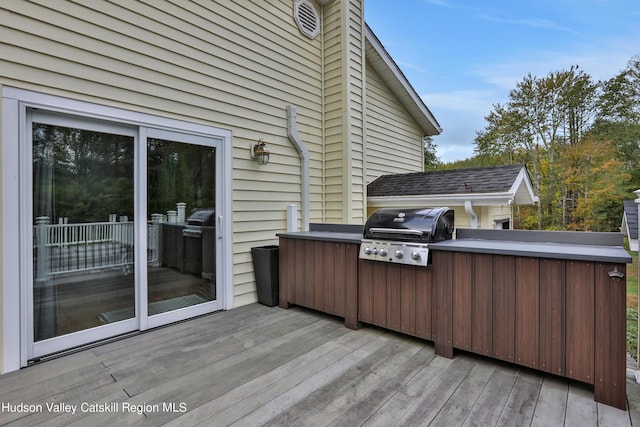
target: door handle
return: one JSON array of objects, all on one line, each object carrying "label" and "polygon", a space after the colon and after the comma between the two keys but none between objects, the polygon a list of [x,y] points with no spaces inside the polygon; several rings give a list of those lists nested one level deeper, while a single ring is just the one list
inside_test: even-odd
[{"label": "door handle", "polygon": [[217,231],[218,239],[222,239],[223,235],[223,230],[222,232],[223,226],[223,218],[222,216],[218,216],[218,229]]}]

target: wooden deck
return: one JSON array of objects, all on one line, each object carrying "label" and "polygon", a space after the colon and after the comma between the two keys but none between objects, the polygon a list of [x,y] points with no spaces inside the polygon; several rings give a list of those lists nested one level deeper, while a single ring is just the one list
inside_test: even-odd
[{"label": "wooden deck", "polygon": [[[0,425],[58,425],[99,426],[127,425],[220,426],[299,425],[374,426],[455,425],[556,426],[620,426],[640,425],[640,386],[628,381],[627,388],[630,411],[623,411],[593,402],[593,387],[469,354],[457,353],[453,360],[436,356],[431,343],[371,327],[351,330],[344,327],[343,320],[299,308],[283,309],[254,304],[191,320],[102,345],[41,363],[0,377]],[[67,404],[66,412],[55,412],[53,404]]]}]

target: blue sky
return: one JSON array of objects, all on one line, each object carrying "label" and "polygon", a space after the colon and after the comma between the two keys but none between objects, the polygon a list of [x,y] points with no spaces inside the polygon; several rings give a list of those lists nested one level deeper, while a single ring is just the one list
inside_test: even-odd
[{"label": "blue sky", "polygon": [[492,109],[493,104],[506,102],[510,92],[528,73],[541,78],[553,71],[567,69],[576,64],[596,81],[610,79],[625,67],[632,56],[640,54],[640,0],[539,0],[535,1],[407,0],[365,0],[365,19],[439,122],[444,131],[433,140],[438,146],[438,155],[444,163],[473,156],[473,141],[477,131],[485,128],[484,118]]}]

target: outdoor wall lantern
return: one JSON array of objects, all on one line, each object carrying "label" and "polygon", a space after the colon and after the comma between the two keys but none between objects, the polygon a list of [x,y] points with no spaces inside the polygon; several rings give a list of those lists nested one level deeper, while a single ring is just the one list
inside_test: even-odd
[{"label": "outdoor wall lantern", "polygon": [[257,160],[258,165],[266,165],[268,164],[270,152],[266,148],[266,144],[263,139],[259,139],[257,143],[253,143],[250,148],[251,158]]}]

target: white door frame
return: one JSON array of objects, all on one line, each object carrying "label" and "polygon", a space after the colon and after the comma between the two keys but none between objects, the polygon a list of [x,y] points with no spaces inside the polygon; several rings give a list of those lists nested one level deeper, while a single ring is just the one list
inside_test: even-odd
[{"label": "white door frame", "polygon": [[[30,258],[28,245],[24,244],[24,228],[31,228],[31,224],[26,224],[21,214],[30,202],[25,202],[19,187],[25,183],[21,176],[32,156],[20,155],[20,145],[31,135],[27,113],[32,108],[68,114],[84,118],[112,122],[118,125],[139,127],[138,150],[146,149],[146,128],[218,139],[222,142],[215,150],[220,168],[217,176],[220,181],[220,210],[217,214],[218,239],[221,292],[217,299],[221,304],[222,309],[232,309],[232,200],[231,196],[232,162],[231,131],[210,126],[173,119],[49,95],[37,92],[5,86],[2,91],[2,255],[2,343],[1,372],[14,371],[26,365],[29,359],[28,341],[26,333],[27,325],[26,298],[23,285],[32,273],[27,271],[24,260]],[[153,321],[145,325],[139,324],[140,330],[155,326]],[[170,315],[160,322],[171,321]],[[142,175],[141,171],[136,171],[136,177]],[[97,339],[102,339],[98,332]]]},{"label": "white door frame", "polygon": [[[61,114],[40,109],[22,108],[20,114],[24,114],[25,131],[20,137],[20,153],[21,165],[19,190],[21,199],[20,204],[21,213],[19,226],[21,255],[20,265],[21,271],[20,285],[21,289],[22,331],[21,336],[26,345],[23,345],[27,361],[42,356],[137,330],[141,313],[135,311],[136,317],[119,322],[100,326],[63,335],[40,341],[34,343],[34,324],[33,301],[34,268],[33,264],[32,247],[29,243],[33,241],[33,162],[32,158],[33,146],[31,124],[35,122],[70,128],[76,128],[131,137],[134,141],[135,158],[138,158],[139,147],[141,143],[138,137],[138,129],[134,126],[123,125],[116,122],[99,121],[76,115]],[[138,283],[142,283],[136,271],[134,287],[135,297],[138,302]],[[146,251],[145,247],[138,246],[138,240],[134,245],[136,256],[141,251]],[[136,174],[138,160],[134,165],[134,182],[138,181]],[[140,200],[135,197],[136,193],[134,187],[134,200]],[[138,270],[138,260],[134,264]],[[54,224],[55,218],[50,218]]]}]

